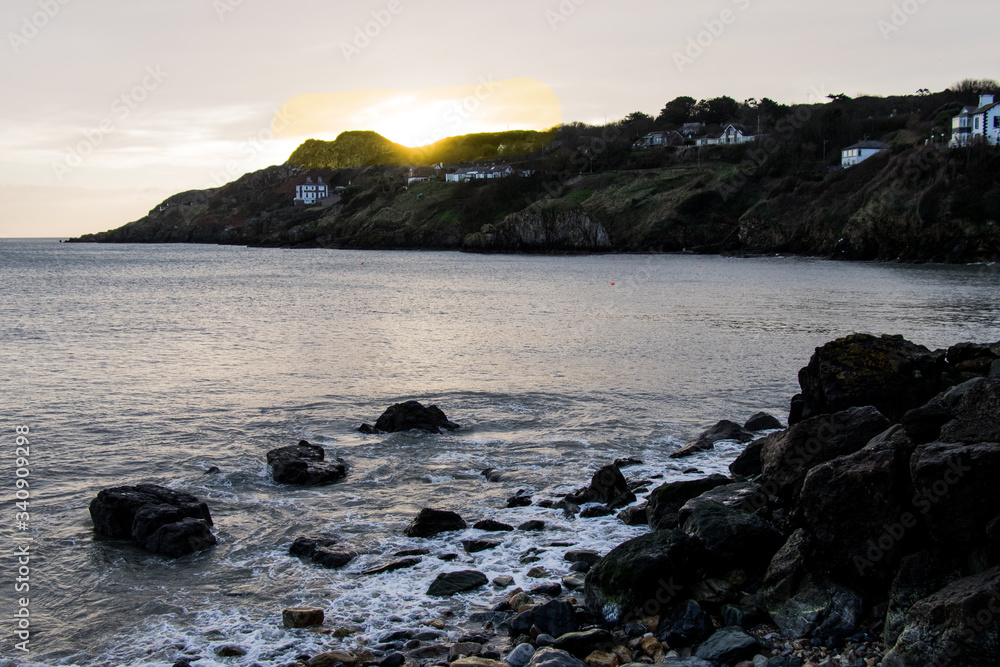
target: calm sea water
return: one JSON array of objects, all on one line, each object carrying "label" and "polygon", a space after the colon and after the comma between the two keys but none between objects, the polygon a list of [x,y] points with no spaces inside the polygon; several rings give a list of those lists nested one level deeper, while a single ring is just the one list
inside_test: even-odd
[{"label": "calm sea water", "polygon": [[[557,540],[604,551],[643,530],[625,527],[612,517],[580,521],[540,508],[502,509],[505,497],[522,488],[544,498],[580,487],[598,466],[625,455],[646,461],[627,475],[671,479],[724,469],[739,450],[731,445],[680,463],[666,455],[719,418],[744,419],[760,409],[785,417],[799,369],[818,345],[849,332],[900,333],[929,347],[1000,339],[1000,271],[995,267],[875,265],[786,258],[744,259],[680,256],[524,257],[188,246],[62,245],[52,241],[4,240],[0,250],[0,665],[169,665],[182,656],[203,656],[197,665],[278,665],[338,643],[325,636],[280,628],[280,610],[293,605],[323,606],[330,626],[356,624],[371,641],[390,628],[411,627],[450,608],[462,612],[489,605],[494,594],[486,590],[444,601],[426,598],[425,588],[438,572],[472,568],[529,584],[521,554],[536,546],[555,581],[565,570]],[[121,543],[94,540],[87,505],[101,488],[141,482],[156,482],[198,495],[210,504],[219,545],[177,562],[149,555]],[[537,517],[550,523],[544,534],[505,533],[501,548],[468,556],[459,544],[478,530],[422,541],[401,536],[407,521],[425,505],[457,510],[469,521],[490,517],[516,524]],[[270,482],[263,454],[305,437],[353,465],[345,483],[318,489],[290,489]],[[438,405],[464,428],[450,435],[361,436],[354,430],[392,403],[413,398]],[[13,536],[33,536],[30,656],[13,649]],[[313,532],[336,535],[363,555],[341,571],[321,570],[286,555],[292,538]],[[19,532],[14,518],[14,437],[18,424],[31,426],[30,527]],[[460,556],[453,564],[429,556],[416,568],[370,578],[355,574],[418,545]],[[235,661],[214,656],[216,647],[240,645],[249,655]],[[502,483],[488,483],[477,473],[488,466],[504,471]]]}]

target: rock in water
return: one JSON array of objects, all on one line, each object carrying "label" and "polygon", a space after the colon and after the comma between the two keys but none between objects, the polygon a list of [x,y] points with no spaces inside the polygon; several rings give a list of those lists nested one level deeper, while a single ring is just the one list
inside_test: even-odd
[{"label": "rock in water", "polygon": [[271,467],[273,480],[280,483],[311,486],[332,483],[342,479],[347,473],[347,466],[341,459],[334,462],[325,462],[325,449],[302,439],[297,445],[282,447],[267,452],[267,463]]},{"label": "rock in water", "polygon": [[756,432],[766,430],[773,430],[783,428],[781,422],[775,417],[767,413],[759,412],[754,415],[747,420],[743,428],[749,431]]},{"label": "rock in water", "polygon": [[700,643],[711,634],[713,627],[709,616],[695,600],[689,600],[678,605],[666,616],[660,622],[656,630],[656,637],[672,647],[684,647],[696,645]]},{"label": "rock in water", "polygon": [[282,623],[285,628],[303,628],[322,625],[324,618],[324,613],[322,609],[308,608],[287,608],[282,611]]},{"label": "rock in water", "polygon": [[142,484],[135,486],[125,486],[102,490],[89,506],[96,532],[101,535],[114,538],[129,538],[142,549],[176,558],[209,547],[217,542],[209,529],[212,521],[207,505],[192,495],[178,492],[154,484]]},{"label": "rock in water", "polygon": [[512,637],[528,633],[532,626],[537,626],[543,633],[558,637],[577,629],[577,618],[572,604],[565,600],[553,600],[517,614],[511,621],[509,632]]},{"label": "rock in water", "polygon": [[454,430],[460,428],[458,424],[451,422],[437,406],[433,405],[426,407],[416,401],[411,400],[403,403],[395,404],[386,409],[376,422],[373,430],[370,429],[364,432],[377,432],[388,433],[406,431],[415,429],[437,434],[441,433],[441,429]]},{"label": "rock in water", "polygon": [[676,528],[679,520],[678,513],[687,501],[704,493],[722,485],[730,484],[732,480],[722,475],[716,474],[707,478],[696,480],[687,480],[663,484],[650,493],[647,508],[647,517],[650,527],[655,530],[667,530]]},{"label": "rock in water", "polygon": [[670,454],[670,458],[683,458],[702,451],[713,449],[716,442],[727,440],[735,440],[742,443],[751,441],[755,437],[753,433],[733,422],[727,420],[723,420],[704,432],[695,440],[689,443],[679,450]]},{"label": "rock in water", "polygon": [[555,648],[545,647],[536,651],[528,662],[526,667],[586,667],[585,663],[566,652]]},{"label": "rock in water", "polygon": [[612,509],[622,507],[635,502],[636,498],[618,467],[614,465],[609,465],[601,468],[593,476],[589,487],[579,492],[565,496],[566,500],[576,505],[595,502],[603,504]]},{"label": "rock in water", "polygon": [[485,585],[489,582],[488,578],[480,572],[471,570],[466,570],[439,574],[428,589],[427,594],[431,596],[446,597],[462,592],[470,591]]},{"label": "rock in water", "polygon": [[419,512],[417,516],[407,527],[404,534],[409,537],[430,537],[443,532],[467,529],[467,524],[456,512],[426,508]]}]

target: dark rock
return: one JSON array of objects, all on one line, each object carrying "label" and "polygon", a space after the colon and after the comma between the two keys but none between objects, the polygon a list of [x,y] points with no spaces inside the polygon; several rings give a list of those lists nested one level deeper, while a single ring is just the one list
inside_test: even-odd
[{"label": "dark rock", "polygon": [[494,483],[502,481],[502,473],[494,468],[487,468],[479,473],[485,478],[487,482],[492,482]]},{"label": "dark rock", "polygon": [[572,572],[586,573],[592,568],[592,564],[586,562],[580,561],[572,563],[569,569]]},{"label": "dark rock", "polygon": [[733,482],[715,487],[687,501],[678,512],[678,520],[681,525],[688,519],[693,511],[700,505],[706,503],[714,503],[721,504],[727,507],[743,509],[745,511],[751,511],[755,501],[762,491],[761,487],[753,482],[743,481],[745,482]]},{"label": "dark rock", "polygon": [[746,429],[735,423],[724,419],[705,431],[695,440],[689,443],[679,450],[670,454],[670,458],[683,458],[702,451],[713,449],[716,442],[727,440],[735,440],[739,442],[748,442],[754,439],[754,434]]},{"label": "dark rock", "polygon": [[949,443],[961,443],[1000,442],[1000,419],[996,419],[1000,411],[1000,378],[977,378],[956,388],[942,397],[943,402],[955,419],[943,425],[938,440]]},{"label": "dark rock", "polygon": [[611,632],[604,629],[592,629],[590,630],[567,633],[558,637],[553,645],[554,648],[565,651],[576,657],[583,659],[595,650],[610,651],[616,643]]},{"label": "dark rock", "polygon": [[394,652],[388,655],[376,664],[380,667],[402,667],[406,660],[406,658],[402,653]]},{"label": "dark rock", "polygon": [[477,529],[492,532],[513,531],[514,527],[508,524],[490,519],[486,519],[477,522],[473,525],[473,529]]},{"label": "dark rock", "polygon": [[830,342],[816,349],[808,365],[799,371],[799,382],[802,389],[800,415],[790,415],[789,425],[816,415],[834,413],[854,407],[873,406],[892,421],[898,421],[906,411],[918,407],[955,382],[955,374],[951,374],[943,352],[934,352],[905,340],[902,336],[874,336],[866,334],[857,334]]},{"label": "dark rock", "polygon": [[154,484],[142,484],[135,486],[125,486],[102,490],[90,504],[90,512],[97,534],[115,538],[130,538],[141,548],[172,557],[179,557],[215,544],[216,540],[209,530],[212,521],[207,505],[192,495],[178,492]]},{"label": "dark rock", "polygon": [[614,461],[614,465],[620,469],[626,467],[632,466],[643,465],[643,461],[634,458],[628,457],[630,458],[619,458]]},{"label": "dark rock", "polygon": [[295,539],[289,548],[289,554],[296,557],[310,558],[318,548],[327,548],[338,545],[340,541],[335,538],[322,536],[302,536]]},{"label": "dark rock", "polygon": [[206,470],[204,474],[217,474],[221,473],[221,469],[217,466],[211,466]]},{"label": "dark rock", "polygon": [[414,557],[410,558],[405,558],[393,561],[384,565],[369,569],[360,573],[363,575],[375,575],[412,567],[420,563],[423,559],[419,557]]},{"label": "dark rock", "polygon": [[743,659],[752,659],[760,648],[759,641],[738,627],[726,627],[718,630],[707,640],[699,646],[696,652],[697,657],[710,662],[731,664]]},{"label": "dark rock", "polygon": [[708,615],[696,601],[689,600],[672,608],[670,612],[663,617],[657,627],[655,635],[661,642],[666,642],[670,647],[677,648],[692,646],[699,644],[713,632],[713,626]]},{"label": "dark rock", "polygon": [[528,663],[535,652],[534,647],[527,643],[517,645],[506,657],[505,661],[514,667],[525,667]]},{"label": "dark rock", "polygon": [[777,418],[767,413],[759,412],[748,419],[744,425],[744,428],[749,431],[756,432],[766,430],[772,430],[784,428]]},{"label": "dark rock", "polygon": [[470,591],[485,585],[489,582],[488,578],[480,572],[469,570],[439,574],[429,587],[427,595],[433,596],[446,597],[457,593]]},{"label": "dark rock", "polygon": [[764,519],[740,509],[731,508],[716,502],[698,503],[684,525],[684,531],[698,538],[705,552],[703,569],[721,574],[737,568],[762,572],[785,541],[782,534]]},{"label": "dark rock", "polygon": [[884,644],[890,647],[894,645],[905,627],[909,609],[918,601],[929,596],[962,577],[961,569],[956,561],[937,550],[926,550],[903,557],[891,588],[883,635]]},{"label": "dark rock", "polygon": [[572,604],[564,600],[553,600],[536,606],[529,610],[519,613],[511,620],[509,632],[512,637],[527,633],[534,625],[542,632],[557,637],[576,630],[578,626],[576,615]]},{"label": "dark rock", "polygon": [[509,508],[526,507],[531,505],[532,499],[530,495],[526,494],[523,490],[519,490],[515,495],[508,498],[506,507]]},{"label": "dark rock", "polygon": [[329,537],[308,536],[296,538],[289,548],[289,554],[310,560],[326,568],[331,569],[342,567],[357,557],[357,553],[349,549],[335,548],[339,543],[337,539]]},{"label": "dark rock", "polygon": [[334,569],[342,567],[348,564],[358,556],[357,552],[350,550],[330,550],[321,548],[315,550],[311,558],[313,562],[327,569]]},{"label": "dark rock", "polygon": [[379,433],[371,424],[366,423],[362,423],[362,425],[358,428],[358,432],[363,434],[374,435]]},{"label": "dark rock", "polygon": [[381,635],[377,640],[381,643],[389,643],[408,640],[412,638],[414,633],[410,630],[398,630]]},{"label": "dark rock", "polygon": [[766,438],[760,438],[748,444],[737,458],[729,466],[730,473],[736,476],[751,477],[759,475],[762,471],[761,454]]},{"label": "dark rock", "polygon": [[679,530],[652,532],[622,543],[606,555],[587,573],[585,590],[588,605],[592,612],[610,623],[653,615],[653,609],[660,609],[671,601],[680,599],[688,583],[697,579],[702,555],[701,546],[697,539]]},{"label": "dark rock", "polygon": [[247,655],[247,650],[239,646],[233,645],[226,645],[216,648],[215,652],[217,656],[224,658],[242,657]]},{"label": "dark rock", "polygon": [[347,475],[347,466],[339,459],[335,462],[326,462],[324,448],[301,440],[298,445],[286,446],[269,451],[266,456],[274,481],[281,483],[299,485],[318,485],[336,482]]},{"label": "dark rock", "polygon": [[545,529],[545,522],[540,520],[529,520],[519,525],[517,528],[522,531],[541,531]]},{"label": "dark rock", "polygon": [[997,615],[1000,611],[1000,568],[994,568],[981,574],[955,581],[936,593],[914,604],[909,611],[905,628],[891,651],[884,656],[882,663],[884,667],[912,667],[928,665],[992,665],[997,663],[997,652],[1000,645],[1000,625],[997,621]]},{"label": "dark rock", "polygon": [[558,583],[546,583],[535,586],[528,591],[530,595],[544,595],[552,597],[559,596],[562,592],[562,586]]},{"label": "dark rock", "polygon": [[549,647],[545,647],[538,650],[533,654],[526,667],[586,667],[585,663],[566,652],[561,650]]},{"label": "dark rock", "polygon": [[918,408],[910,410],[903,415],[901,423],[908,437],[916,444],[923,444],[939,439],[942,426],[954,418],[950,411],[938,402],[932,401]]},{"label": "dark rock", "polygon": [[415,519],[409,524],[404,533],[407,537],[430,537],[443,532],[467,529],[467,524],[456,512],[426,508],[420,511]]},{"label": "dark rock", "polygon": [[849,408],[835,414],[824,414],[801,422],[784,431],[774,433],[765,437],[761,454],[764,481],[763,485],[773,487],[774,494],[782,498],[789,498],[797,494],[809,470],[822,463],[860,450],[873,438],[887,429],[891,423],[873,407]]},{"label": "dark rock", "polygon": [[502,544],[497,541],[472,539],[474,540],[463,540],[462,543],[467,553],[475,553],[496,548]]},{"label": "dark rock", "polygon": [[406,431],[415,429],[437,434],[441,433],[441,429],[452,430],[460,428],[458,424],[449,421],[445,415],[437,406],[433,405],[426,407],[416,401],[411,400],[403,403],[393,405],[386,409],[376,422],[373,431],[387,433]]},{"label": "dark rock", "polygon": [[609,465],[601,468],[593,475],[589,488],[575,494],[566,495],[566,500],[576,505],[595,502],[603,504],[613,509],[631,504],[636,500],[634,493],[629,489],[628,484],[618,467],[614,465]]},{"label": "dark rock", "polygon": [[564,553],[564,560],[573,563],[584,562],[592,566],[600,561],[601,557],[599,553],[593,550],[572,550]]},{"label": "dark rock", "polygon": [[648,498],[647,512],[648,522],[651,528],[655,530],[668,530],[678,527],[678,513],[681,508],[688,500],[714,488],[732,482],[728,477],[716,474],[704,479],[679,481],[664,484],[652,491]]},{"label": "dark rock", "polygon": [[395,558],[429,555],[431,553],[430,549],[422,548],[403,550],[394,553],[393,556]]},{"label": "dark rock", "polygon": [[580,518],[594,518],[608,516],[614,513],[612,509],[604,505],[592,505],[584,508],[580,513]]},{"label": "dark rock", "polygon": [[620,512],[617,516],[621,521],[627,525],[631,526],[648,525],[647,511],[648,503],[641,504],[627,507]]}]

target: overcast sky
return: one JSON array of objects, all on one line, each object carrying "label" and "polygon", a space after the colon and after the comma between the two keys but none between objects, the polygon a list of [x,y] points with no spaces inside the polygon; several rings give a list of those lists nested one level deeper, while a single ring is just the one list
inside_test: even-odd
[{"label": "overcast sky", "polygon": [[[113,228],[139,217],[176,191],[210,187],[272,164],[280,164],[308,134],[329,138],[346,129],[376,129],[403,143],[456,127],[462,133],[496,128],[505,112],[501,99],[538,100],[537,122],[617,120],[636,109],[654,115],[673,97],[769,97],[783,103],[815,101],[827,93],[905,95],[922,88],[939,91],[964,78],[1000,78],[1000,4],[995,0],[698,0],[503,0],[354,0],[2,0],[0,15],[0,237],[70,236]],[[443,122],[449,107],[464,101],[471,114],[460,123]],[[310,122],[294,122],[278,111],[302,108],[308,100]],[[532,114],[514,116],[515,125],[532,124]]]}]

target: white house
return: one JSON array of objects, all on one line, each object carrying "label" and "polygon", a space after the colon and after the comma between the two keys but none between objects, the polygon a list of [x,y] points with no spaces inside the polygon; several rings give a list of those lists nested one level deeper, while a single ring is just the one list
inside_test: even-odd
[{"label": "white house", "polygon": [[322,199],[326,198],[329,194],[329,187],[319,179],[314,184],[311,177],[307,177],[305,184],[296,186],[296,195],[294,200],[295,204],[300,202],[307,205],[311,205]]},{"label": "white house", "polygon": [[994,102],[994,94],[982,94],[980,98],[979,107],[965,107],[953,120],[951,147],[961,147],[968,146],[976,142],[984,141],[991,145],[1000,145],[1000,103]]},{"label": "white house", "polygon": [[472,180],[479,180],[510,177],[509,176],[523,173],[507,165],[487,167],[484,166],[458,169],[456,172],[446,175],[446,182],[466,182]]},{"label": "white house", "polygon": [[755,134],[740,124],[736,123],[730,123],[725,129],[723,133],[718,139],[717,143],[722,144],[740,144],[749,143],[755,140]]},{"label": "white house", "polygon": [[877,141],[865,140],[850,146],[842,150],[842,167],[846,168],[860,163],[872,156],[882,151],[889,150],[891,146],[883,142]]}]

